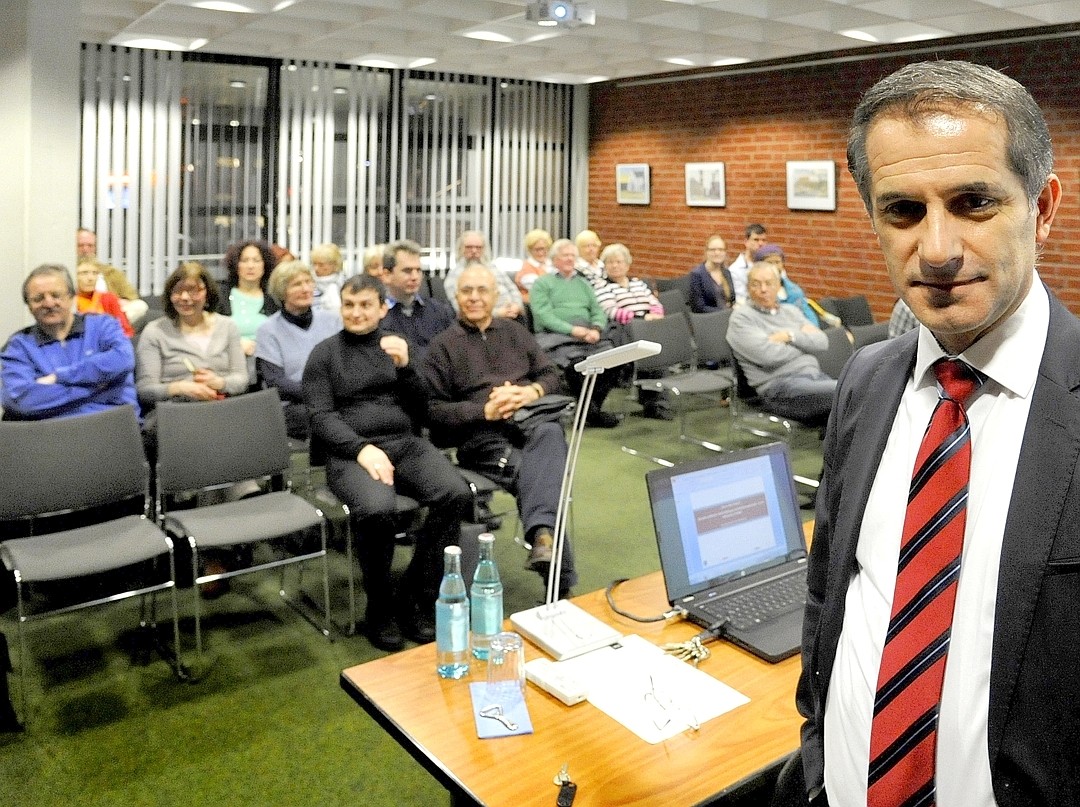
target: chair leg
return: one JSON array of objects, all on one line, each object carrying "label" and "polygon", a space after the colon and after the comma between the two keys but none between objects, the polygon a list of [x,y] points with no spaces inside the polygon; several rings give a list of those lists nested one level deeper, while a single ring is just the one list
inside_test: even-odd
[{"label": "chair leg", "polygon": [[355,583],[355,571],[353,545],[354,536],[351,515],[347,505],[342,505],[346,515],[345,526],[346,553],[348,569],[348,595],[349,619],[346,629],[346,635],[355,636],[357,619],[356,612]]},{"label": "chair leg", "polygon": [[22,581],[20,575],[16,571],[17,607],[17,638],[19,646],[20,690],[21,711],[24,725],[29,725],[28,696],[28,659],[24,626],[25,619]]},{"label": "chair leg", "polygon": [[331,631],[332,627],[330,596],[329,579],[328,538],[328,529],[326,519],[324,518],[320,527],[322,540],[322,546],[323,588],[325,608],[325,620],[323,632],[328,639],[332,637]]},{"label": "chair leg", "polygon": [[197,654],[201,657],[203,652],[201,632],[201,597],[198,582],[198,547],[194,539],[189,537],[189,544],[191,548],[192,562],[193,595],[194,603],[193,610],[194,614]]}]

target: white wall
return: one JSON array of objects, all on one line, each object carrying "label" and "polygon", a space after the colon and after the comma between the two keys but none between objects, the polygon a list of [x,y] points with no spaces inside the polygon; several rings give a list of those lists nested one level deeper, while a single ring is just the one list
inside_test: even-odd
[{"label": "white wall", "polygon": [[74,231],[77,226],[79,139],[79,21],[81,17],[78,0],[4,0],[0,6],[0,87],[4,87],[0,113],[0,236],[3,258],[0,262],[0,343],[31,320],[21,297],[21,283],[29,270],[42,262],[59,262],[74,270]]}]

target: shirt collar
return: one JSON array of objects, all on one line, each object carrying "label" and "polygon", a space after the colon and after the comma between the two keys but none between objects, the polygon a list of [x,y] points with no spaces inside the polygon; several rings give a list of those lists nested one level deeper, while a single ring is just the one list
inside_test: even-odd
[{"label": "shirt collar", "polygon": [[[45,331],[36,323],[32,327],[31,331],[36,341],[39,346],[60,341]],[[74,337],[81,336],[85,331],[85,316],[79,313],[75,313],[72,326],[65,340]]]},{"label": "shirt collar", "polygon": [[[1049,298],[1036,270],[1028,294],[1012,315],[961,353],[958,357],[1012,394],[1025,398],[1031,394],[1037,379],[1040,361],[1032,361],[1032,357],[1041,357],[1045,346],[1049,322]],[[937,360],[947,355],[925,325],[920,324],[918,346],[914,373],[915,387],[936,384],[930,368]]]}]

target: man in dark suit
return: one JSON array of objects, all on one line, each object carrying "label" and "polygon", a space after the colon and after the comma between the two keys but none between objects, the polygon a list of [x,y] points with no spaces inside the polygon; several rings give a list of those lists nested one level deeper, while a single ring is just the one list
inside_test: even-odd
[{"label": "man in dark suit", "polygon": [[[1031,95],[1016,82],[989,68],[959,61],[908,65],[869,89],[856,110],[848,147],[849,168],[864,199],[894,286],[922,324],[916,330],[857,352],[842,374],[828,429],[811,558],[798,707],[803,716],[801,803],[841,805],[930,804],[945,806],[1077,805],[1080,781],[1080,673],[1075,647],[1080,635],[1080,491],[1074,489],[1080,446],[1080,324],[1040,282],[1035,266],[1062,197],[1045,122]],[[900,759],[925,740],[928,777],[919,796],[896,796],[916,779],[910,768],[899,768],[883,795],[874,778],[882,753],[871,737],[885,708],[880,681],[890,682],[883,661],[896,637],[892,610],[903,527],[911,519],[907,493],[916,455],[940,394],[932,366],[943,356],[967,362],[982,383],[964,404],[971,455],[954,604],[945,613],[943,675],[926,710],[932,730],[908,735],[886,747]]]}]

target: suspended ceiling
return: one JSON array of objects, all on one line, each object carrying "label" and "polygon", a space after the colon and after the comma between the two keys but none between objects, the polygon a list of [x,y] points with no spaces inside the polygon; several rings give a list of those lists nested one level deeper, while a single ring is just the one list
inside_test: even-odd
[{"label": "suspended ceiling", "polygon": [[1014,31],[1080,22],[1080,1],[1035,2],[1028,0],[605,0],[577,3],[595,10],[595,25],[549,28],[525,20],[526,0],[82,0],[82,41],[260,57],[338,62],[575,84],[663,73],[695,67],[719,66],[793,57],[865,46]]}]

